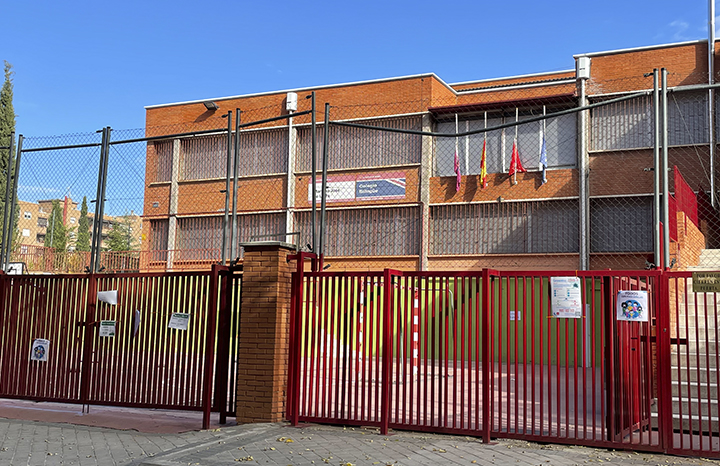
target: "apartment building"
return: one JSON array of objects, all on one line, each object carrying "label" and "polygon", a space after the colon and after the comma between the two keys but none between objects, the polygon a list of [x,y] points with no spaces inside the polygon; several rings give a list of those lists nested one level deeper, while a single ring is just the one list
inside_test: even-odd
[{"label": "apartment building", "polygon": [[[720,118],[708,111],[712,91],[692,88],[708,82],[707,40],[569,56],[569,70],[449,84],[433,73],[412,76],[159,105],[146,107],[146,135],[158,136],[216,128],[218,132],[170,137],[148,143],[143,224],[143,250],[154,253],[155,267],[193,263],[200,268],[219,258],[223,240],[228,144],[226,113],[240,109],[243,123],[298,113],[297,117],[250,126],[230,137],[230,146],[239,148],[237,198],[229,200],[230,212],[235,205],[235,243],[273,235],[307,249],[312,237],[312,130],[308,96],[314,91],[317,100],[316,169],[320,169],[325,140],[324,103],[329,104],[327,210],[324,250],[333,270],[360,270],[390,267],[409,270],[476,269],[485,267],[531,269],[637,269],[656,263],[658,214],[655,210],[655,107],[653,99],[653,69],[667,68],[669,181],[669,239],[674,268],[696,265],[702,250],[716,248],[715,155]],[[412,131],[434,132],[434,137]]]},{"label": "apartment building", "polygon": [[[73,251],[78,227],[81,215],[80,204],[68,197],[61,199],[51,199],[32,202],[18,200],[19,217],[18,222],[19,242],[20,246],[30,246],[43,247],[52,240],[48,236],[52,230],[52,222],[60,222],[68,229],[68,250]],[[129,225],[128,232],[132,237],[131,243],[139,249],[141,242],[142,224],[141,217],[131,212],[130,216],[116,217],[105,215],[103,220],[101,249],[107,247],[106,242],[108,235],[116,222],[125,222]],[[61,214],[58,219],[52,216],[52,205],[54,201],[60,202]],[[92,236],[92,226],[95,215],[91,212],[87,212],[90,225],[90,233]]]}]

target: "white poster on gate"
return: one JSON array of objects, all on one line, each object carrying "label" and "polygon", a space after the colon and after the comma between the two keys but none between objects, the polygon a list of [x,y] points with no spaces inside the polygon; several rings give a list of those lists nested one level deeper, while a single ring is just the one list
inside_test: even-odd
[{"label": "white poster on gate", "polygon": [[47,362],[48,358],[49,347],[50,341],[46,339],[34,339],[32,345],[30,359],[32,361],[38,361]]},{"label": "white poster on gate", "polygon": [[186,331],[188,327],[190,313],[173,313],[169,321],[168,328]]},{"label": "white poster on gate", "polygon": [[552,316],[558,318],[582,318],[582,303],[581,282],[579,277],[551,277],[551,308]]},{"label": "white poster on gate", "polygon": [[648,322],[648,296],[647,291],[635,290],[625,290],[617,292],[616,313],[617,321],[627,321]]}]

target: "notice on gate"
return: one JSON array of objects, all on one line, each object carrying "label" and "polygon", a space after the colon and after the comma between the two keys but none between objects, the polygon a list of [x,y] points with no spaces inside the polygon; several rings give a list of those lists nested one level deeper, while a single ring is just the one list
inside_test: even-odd
[{"label": "notice on gate", "polygon": [[616,311],[617,320],[622,321],[627,321],[648,322],[648,296],[647,291],[636,290],[625,290],[618,292],[617,296]]},{"label": "notice on gate", "polygon": [[187,330],[188,328],[189,319],[190,313],[172,313],[169,323],[168,328],[182,330]]},{"label": "notice on gate", "polygon": [[558,318],[582,318],[582,303],[581,282],[579,277],[551,277],[551,308],[552,316]]},{"label": "notice on gate", "polygon": [[48,358],[49,348],[50,341],[46,339],[34,339],[32,345],[30,359],[32,361],[38,361],[47,362]]},{"label": "notice on gate", "polygon": [[99,328],[99,337],[115,337],[116,329],[116,322],[113,320],[101,320]]}]

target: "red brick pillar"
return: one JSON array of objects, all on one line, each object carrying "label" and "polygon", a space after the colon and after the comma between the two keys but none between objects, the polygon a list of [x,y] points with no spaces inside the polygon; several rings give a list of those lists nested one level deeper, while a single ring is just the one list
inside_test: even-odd
[{"label": "red brick pillar", "polygon": [[287,262],[287,255],[295,252],[294,245],[278,242],[242,243],[244,249],[242,295],[237,374],[237,423],[276,422],[284,419],[288,370],[290,303],[292,265]]}]

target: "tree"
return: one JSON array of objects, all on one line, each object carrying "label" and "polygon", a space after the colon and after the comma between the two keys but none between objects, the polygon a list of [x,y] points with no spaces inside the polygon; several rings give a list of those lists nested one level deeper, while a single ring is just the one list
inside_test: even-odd
[{"label": "tree", "polygon": [[[0,147],[9,147],[11,144],[11,136],[15,129],[15,116],[13,102],[13,98],[12,65],[6,61],[4,63],[4,82],[0,92]],[[6,182],[8,170],[14,170],[14,154],[10,154],[10,150],[0,150],[0,219],[3,217],[7,200],[5,198]],[[11,227],[11,236],[19,236],[13,234],[17,229],[17,215],[15,215],[13,223]],[[15,211],[19,213],[19,206]]]},{"label": "tree", "polygon": [[52,200],[52,210],[48,220],[48,227],[46,235],[46,245],[52,248],[55,248],[56,252],[66,251],[67,245],[67,229],[63,222],[63,211],[59,200]]},{"label": "tree", "polygon": [[91,247],[90,222],[88,216],[88,208],[86,196],[84,196],[81,207],[81,212],[77,229],[77,238],[75,248],[78,251],[90,251]]},{"label": "tree", "polygon": [[117,218],[113,223],[112,228],[108,234],[107,243],[107,250],[112,251],[129,251],[134,249],[134,242],[131,217],[130,215],[126,215]]}]

